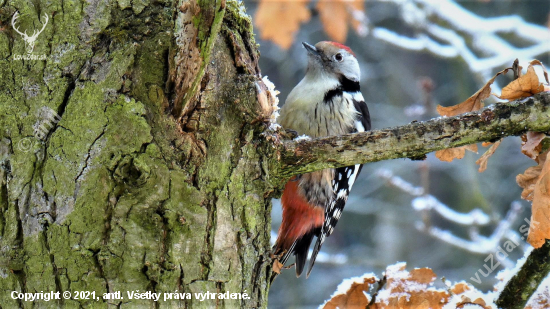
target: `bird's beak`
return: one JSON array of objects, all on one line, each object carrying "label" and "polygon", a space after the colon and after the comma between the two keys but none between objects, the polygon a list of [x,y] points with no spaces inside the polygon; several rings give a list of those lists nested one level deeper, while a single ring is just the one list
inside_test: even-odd
[{"label": "bird's beak", "polygon": [[319,53],[315,46],[312,45],[306,42],[302,42],[303,46],[304,46],[308,53],[309,54],[316,56],[319,56]]}]

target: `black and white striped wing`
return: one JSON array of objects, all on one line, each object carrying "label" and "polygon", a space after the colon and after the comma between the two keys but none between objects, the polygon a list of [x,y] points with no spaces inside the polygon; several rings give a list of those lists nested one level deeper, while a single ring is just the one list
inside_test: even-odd
[{"label": "black and white striped wing", "polygon": [[[307,274],[309,276],[321,247],[327,237],[331,235],[342,213],[350,191],[358,176],[362,168],[362,163],[357,165],[349,166],[335,169],[334,179],[332,183],[334,195],[332,202],[325,208],[325,219],[311,256],[309,268]],[[343,96],[350,96],[353,103],[358,115],[356,120],[354,129],[349,133],[362,132],[371,129],[371,123],[369,111],[361,93],[358,91],[352,94],[346,94]]]}]

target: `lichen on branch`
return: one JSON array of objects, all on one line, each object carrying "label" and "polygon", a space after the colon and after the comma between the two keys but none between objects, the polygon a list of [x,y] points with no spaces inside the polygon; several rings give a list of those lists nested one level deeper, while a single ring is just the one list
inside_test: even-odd
[{"label": "lichen on branch", "polygon": [[524,308],[527,303],[537,288],[550,272],[550,241],[547,240],[541,248],[533,250],[521,268],[506,284],[499,297],[495,302],[499,308],[519,309]]},{"label": "lichen on branch", "polygon": [[453,117],[441,117],[422,122],[414,122],[402,126],[353,134],[296,141],[292,140],[287,140],[275,145],[276,149],[273,153],[273,158],[270,162],[271,169],[279,176],[283,178],[327,168],[339,167],[371,162],[400,158],[423,159],[429,152],[481,142],[494,141],[507,136],[518,136],[528,131],[541,132],[546,132],[550,130],[550,93],[544,92],[536,96],[507,103],[497,103],[479,111],[467,113]]}]

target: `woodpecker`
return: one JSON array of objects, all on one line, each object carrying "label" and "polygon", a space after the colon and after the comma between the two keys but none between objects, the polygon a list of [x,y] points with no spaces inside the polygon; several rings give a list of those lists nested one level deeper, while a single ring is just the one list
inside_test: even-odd
[{"label": "woodpecker", "polygon": [[[286,129],[294,130],[300,135],[304,134],[311,137],[320,137],[360,132],[371,129],[371,124],[369,110],[360,91],[360,70],[358,62],[350,48],[335,42],[322,41],[313,46],[307,43],[303,43],[308,55],[308,64],[305,76],[292,90],[280,112],[279,123]],[[318,171],[293,177],[286,183],[281,200],[283,211],[282,221],[274,248],[274,254],[279,257],[279,261],[284,265],[291,254],[296,256],[296,277],[301,275],[307,260],[308,251],[314,236],[318,237],[310,260],[307,278],[311,271],[318,253],[326,237],[330,236],[342,213],[350,191],[362,167],[358,165]]]}]

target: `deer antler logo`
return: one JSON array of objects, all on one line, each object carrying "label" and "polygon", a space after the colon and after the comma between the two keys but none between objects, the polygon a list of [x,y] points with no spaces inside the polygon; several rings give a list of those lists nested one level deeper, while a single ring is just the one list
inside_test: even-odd
[{"label": "deer antler logo", "polygon": [[35,45],[36,40],[38,36],[45,28],[49,20],[48,16],[49,15],[45,14],[45,23],[43,23],[42,29],[38,31],[34,30],[33,34],[31,36],[27,35],[26,31],[23,33],[17,28],[15,24],[18,17],[19,17],[19,13],[17,12],[13,15],[12,20],[12,25],[14,30],[21,35],[26,43],[26,50],[28,54],[32,53]]}]

